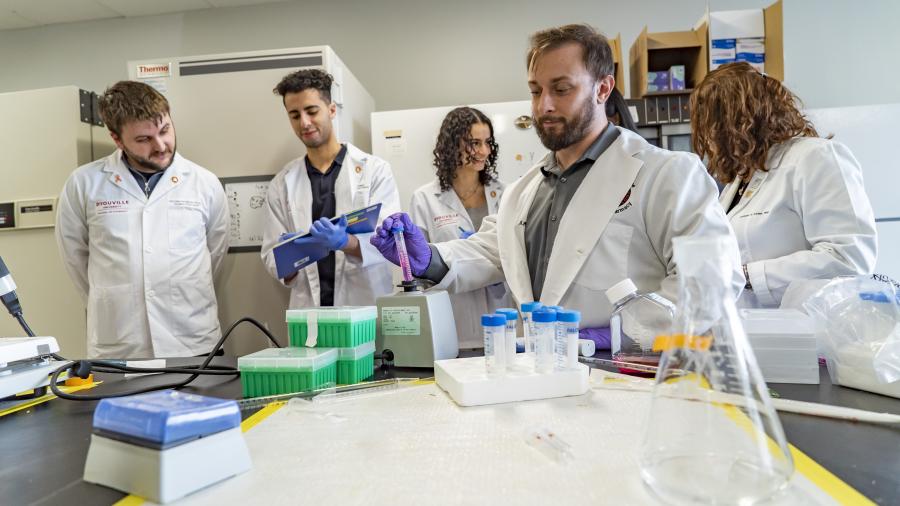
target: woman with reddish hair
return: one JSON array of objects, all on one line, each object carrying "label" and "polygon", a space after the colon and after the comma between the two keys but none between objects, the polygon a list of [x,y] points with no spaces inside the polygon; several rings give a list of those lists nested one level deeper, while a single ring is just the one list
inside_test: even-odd
[{"label": "woman with reddish hair", "polygon": [[709,74],[690,96],[693,151],[706,160],[709,173],[725,186],[720,197],[740,246],[746,287],[741,306],[777,307],[790,283],[797,280],[826,279],[842,275],[872,275],[876,257],[876,231],[873,211],[864,189],[860,165],[846,146],[829,138],[821,138],[813,125],[801,112],[798,98],[778,80],[760,73],[745,61],[722,66]]}]

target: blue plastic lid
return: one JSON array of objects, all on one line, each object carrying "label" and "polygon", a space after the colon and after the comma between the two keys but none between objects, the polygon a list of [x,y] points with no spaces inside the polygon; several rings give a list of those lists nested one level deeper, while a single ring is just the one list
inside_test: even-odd
[{"label": "blue plastic lid", "polygon": [[404,226],[402,222],[398,220],[395,220],[392,224],[391,228],[391,232],[393,233],[398,232],[404,232],[405,230]]},{"label": "blue plastic lid", "polygon": [[558,321],[563,322],[572,323],[576,323],[580,321],[580,312],[576,310],[563,310],[557,312],[557,317]]},{"label": "blue plastic lid", "polygon": [[[860,299],[863,300],[881,303],[889,303],[889,297],[886,293],[882,292],[860,292],[859,295]],[[900,305],[900,293],[895,294],[895,298]]]},{"label": "blue plastic lid", "polygon": [[542,307],[543,305],[541,302],[533,301],[531,302],[526,302],[521,304],[521,311],[526,312],[532,312]]},{"label": "blue plastic lid", "polygon": [[552,310],[546,310],[546,308],[541,308],[541,309],[533,313],[533,321],[537,323],[548,323],[557,321],[557,312]]},{"label": "blue plastic lid", "polygon": [[507,320],[504,315],[496,314],[483,314],[481,318],[481,322],[482,326],[490,327],[499,326],[505,326]]},{"label": "blue plastic lid", "polygon": [[555,306],[544,306],[545,309],[556,311],[558,312],[563,310],[565,309],[561,306],[557,306],[559,305]]},{"label": "blue plastic lid", "polygon": [[514,321],[518,320],[518,311],[514,309],[510,308],[500,308],[495,311],[496,314],[500,314],[505,316],[508,321]]},{"label": "blue plastic lid", "polygon": [[237,427],[241,424],[240,410],[236,401],[203,396],[171,390],[164,390],[123,397],[102,399],[95,409],[93,420],[93,428],[113,433],[161,444],[194,439]]}]

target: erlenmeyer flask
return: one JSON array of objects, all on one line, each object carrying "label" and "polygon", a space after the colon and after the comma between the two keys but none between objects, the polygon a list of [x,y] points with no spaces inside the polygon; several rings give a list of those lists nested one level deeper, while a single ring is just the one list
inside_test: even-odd
[{"label": "erlenmeyer flask", "polygon": [[736,241],[730,236],[711,237],[678,237],[673,242],[680,289],[675,320],[671,334],[657,337],[653,348],[662,352],[640,461],[643,480],[661,500],[676,504],[731,504],[750,505],[770,497],[785,487],[793,471],[793,463],[782,428],[736,310],[734,280],[738,256]]}]

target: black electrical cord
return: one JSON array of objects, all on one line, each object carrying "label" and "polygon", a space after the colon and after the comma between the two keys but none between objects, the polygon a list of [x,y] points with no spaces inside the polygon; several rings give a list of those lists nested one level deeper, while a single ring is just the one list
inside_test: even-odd
[{"label": "black electrical cord", "polygon": [[[239,375],[237,368],[222,366],[211,366],[210,363],[222,347],[235,328],[245,321],[255,326],[277,347],[283,347],[268,330],[256,320],[245,316],[233,323],[221,337],[200,366],[194,366],[151,368],[130,367],[118,361],[102,360],[80,360],[56,369],[51,375],[50,382],[50,388],[54,395],[62,399],[84,401],[93,401],[108,398],[127,396],[154,391],[168,389],[178,389],[186,386],[202,375]],[[116,373],[147,373],[186,374],[190,375],[187,379],[162,385],[150,386],[129,391],[111,394],[84,394],[76,395],[63,392],[57,385],[60,375],[67,370],[76,376],[86,379],[91,372]]]}]

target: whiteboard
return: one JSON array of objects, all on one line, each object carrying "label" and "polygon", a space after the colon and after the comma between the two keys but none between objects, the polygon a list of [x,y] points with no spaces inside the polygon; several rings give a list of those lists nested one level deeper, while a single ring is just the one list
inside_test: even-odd
[{"label": "whiteboard", "polygon": [[240,252],[260,251],[263,240],[264,221],[266,208],[266,197],[269,184],[274,175],[219,178],[224,187],[230,215],[229,242],[229,253]]}]

